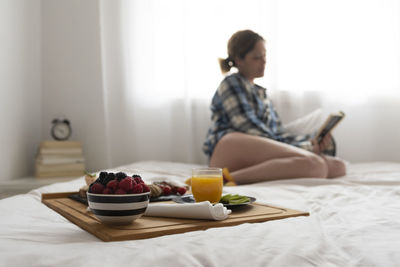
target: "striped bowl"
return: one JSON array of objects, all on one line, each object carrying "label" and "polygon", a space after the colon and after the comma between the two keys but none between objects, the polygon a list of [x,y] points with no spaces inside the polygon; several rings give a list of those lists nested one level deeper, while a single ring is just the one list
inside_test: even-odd
[{"label": "striped bowl", "polygon": [[88,192],[87,194],[88,204],[90,209],[97,218],[101,221],[106,224],[129,224],[143,215],[147,207],[149,202],[150,192],[138,194],[110,195],[112,194],[94,194]]}]

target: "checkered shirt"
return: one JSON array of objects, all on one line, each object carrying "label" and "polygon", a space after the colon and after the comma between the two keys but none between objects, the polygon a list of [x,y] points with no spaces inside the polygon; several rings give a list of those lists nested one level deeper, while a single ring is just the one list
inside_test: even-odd
[{"label": "checkered shirt", "polygon": [[303,148],[309,149],[311,145],[310,141],[311,135],[294,135],[286,132],[282,125],[278,115],[266,93],[266,89],[260,86],[251,83],[237,72],[228,76],[222,81],[215,94],[212,100],[211,106],[212,116],[212,125],[208,131],[203,147],[203,151],[210,157],[218,141],[226,134],[232,132],[239,132],[268,138]]}]

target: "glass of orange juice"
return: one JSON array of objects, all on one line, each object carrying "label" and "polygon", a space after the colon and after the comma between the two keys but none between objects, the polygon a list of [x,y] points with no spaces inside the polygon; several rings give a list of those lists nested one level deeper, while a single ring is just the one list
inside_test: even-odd
[{"label": "glass of orange juice", "polygon": [[219,202],[222,194],[223,185],[222,168],[196,168],[192,170],[191,189],[196,202],[209,201],[212,203],[216,203]]}]

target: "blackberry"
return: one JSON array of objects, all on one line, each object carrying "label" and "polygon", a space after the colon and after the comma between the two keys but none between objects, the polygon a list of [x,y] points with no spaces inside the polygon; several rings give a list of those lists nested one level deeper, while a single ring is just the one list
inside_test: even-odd
[{"label": "blackberry", "polygon": [[99,177],[96,181],[98,180],[98,182],[102,183],[103,185],[106,178],[107,178],[108,174],[107,172],[100,172]]},{"label": "blackberry", "polygon": [[119,181],[125,178],[126,177],[127,177],[126,173],[122,172],[118,172],[117,174],[116,172],[116,179]]},{"label": "blackberry", "polygon": [[133,174],[132,177],[133,178],[137,177],[141,179],[141,176],[136,174]]},{"label": "blackberry", "polygon": [[104,179],[102,183],[102,184],[106,186],[108,182],[115,179],[115,174],[111,172],[109,173],[108,173],[106,177]]}]

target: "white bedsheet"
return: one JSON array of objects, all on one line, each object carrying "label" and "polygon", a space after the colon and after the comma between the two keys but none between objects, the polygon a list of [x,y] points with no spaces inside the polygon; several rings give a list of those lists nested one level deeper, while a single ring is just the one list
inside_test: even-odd
[{"label": "white bedsheet", "polygon": [[[257,201],[310,212],[310,216],[212,229],[143,240],[116,242],[104,242],[69,221],[40,202],[40,193],[47,192],[75,191],[84,184],[83,178],[64,183],[59,183],[37,189],[25,194],[0,200],[0,266],[199,266],[400,266],[400,163],[376,163],[350,164],[348,176],[337,179],[298,179],[275,181],[235,187],[224,187],[225,193],[238,193],[256,197]],[[139,173],[148,182],[162,178],[183,182],[189,176],[194,165],[164,162],[141,162],[115,169],[133,173]]]}]

